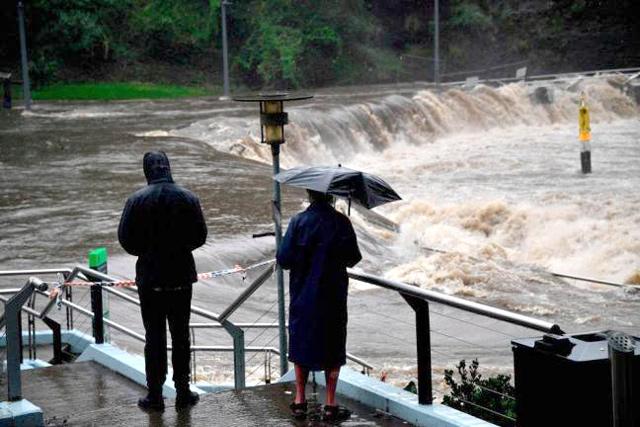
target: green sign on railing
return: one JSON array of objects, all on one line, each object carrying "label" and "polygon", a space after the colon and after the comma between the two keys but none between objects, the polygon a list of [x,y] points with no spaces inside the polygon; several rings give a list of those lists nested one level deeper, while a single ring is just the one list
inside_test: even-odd
[{"label": "green sign on railing", "polygon": [[88,260],[89,268],[97,270],[106,273],[106,271],[102,271],[102,269],[106,269],[108,257],[107,249],[104,247],[99,247],[101,248],[96,248],[89,251],[88,256]]}]

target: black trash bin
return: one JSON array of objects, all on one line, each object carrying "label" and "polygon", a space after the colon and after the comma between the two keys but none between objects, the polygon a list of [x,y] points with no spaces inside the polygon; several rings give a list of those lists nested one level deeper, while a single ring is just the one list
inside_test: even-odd
[{"label": "black trash bin", "polygon": [[[514,357],[514,373],[516,394],[517,427],[545,427],[564,426],[612,427],[613,417],[611,368],[608,351],[608,339],[610,331],[597,332],[562,336],[548,334],[543,337],[520,339],[512,341]],[[640,346],[637,345],[633,356],[632,383],[634,390],[639,390],[640,382]],[[640,403],[634,407],[634,426],[640,426]],[[639,344],[640,338],[634,337]]]}]

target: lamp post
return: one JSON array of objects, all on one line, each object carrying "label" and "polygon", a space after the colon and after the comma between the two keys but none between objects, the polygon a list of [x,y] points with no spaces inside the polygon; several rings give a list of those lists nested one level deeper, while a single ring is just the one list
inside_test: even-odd
[{"label": "lamp post", "polygon": [[221,7],[222,38],[223,58],[223,98],[228,100],[230,91],[229,86],[229,78],[228,55],[227,26],[226,23],[226,6],[232,4],[226,0],[222,0],[220,3]]},{"label": "lamp post", "polygon": [[435,0],[434,5],[434,81],[437,87],[440,82],[439,57],[439,0]]},{"label": "lamp post", "polygon": [[24,19],[24,6],[22,1],[18,1],[17,5],[20,40],[21,60],[23,83],[23,89],[24,105],[27,110],[31,110],[31,101],[30,86],[28,68],[27,52]]},{"label": "lamp post", "polygon": [[[288,114],[284,112],[283,105],[285,101],[292,101],[310,99],[313,95],[299,94],[292,94],[285,92],[276,92],[272,93],[261,93],[257,95],[237,96],[232,99],[241,102],[259,102],[260,109],[261,143],[270,144],[273,162],[273,176],[277,175],[280,171],[279,158],[280,146],[285,143],[284,132],[284,127],[288,122]],[[288,370],[285,308],[284,281],[282,268],[276,264],[276,272],[278,303],[279,342],[280,360],[280,373],[282,377]],[[280,183],[273,179],[273,193],[272,208],[277,251],[281,244],[282,237],[281,214],[281,200]]]}]

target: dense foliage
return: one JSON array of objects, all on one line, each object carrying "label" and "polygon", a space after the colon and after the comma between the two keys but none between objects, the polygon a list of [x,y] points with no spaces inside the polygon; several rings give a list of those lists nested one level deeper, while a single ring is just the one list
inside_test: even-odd
[{"label": "dense foliage", "polygon": [[[433,39],[433,0],[237,0],[227,5],[231,65],[234,84],[255,87],[306,87],[332,84],[424,79],[431,79]],[[194,82],[219,84],[221,39],[220,0],[25,0],[25,10],[32,73],[37,82],[56,80],[100,80],[131,79],[175,81],[185,76]],[[440,21],[442,69],[449,79],[465,77],[461,70],[485,69],[500,64],[518,62],[509,68],[489,70],[493,74],[501,72],[510,74],[525,60],[531,72],[560,71],[636,66],[640,63],[640,25],[633,21],[640,15],[640,2],[629,0],[606,2],[598,0],[440,0]],[[0,71],[17,71],[19,64],[16,0],[7,0],[0,12],[3,34],[0,44]]]},{"label": "dense foliage", "polygon": [[498,375],[494,377],[485,378],[478,372],[479,362],[475,358],[468,367],[465,360],[461,360],[456,367],[459,378],[459,382],[455,379],[453,370],[445,370],[445,381],[451,392],[443,397],[443,404],[450,406],[500,426],[514,426],[516,417],[515,410],[515,389],[510,383],[510,376],[504,375]]}]

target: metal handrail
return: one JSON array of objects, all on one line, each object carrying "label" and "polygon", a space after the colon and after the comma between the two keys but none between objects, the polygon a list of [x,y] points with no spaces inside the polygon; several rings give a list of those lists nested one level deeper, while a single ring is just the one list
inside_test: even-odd
[{"label": "metal handrail", "polygon": [[[515,77],[496,78],[478,79],[477,83],[479,84],[494,83],[505,84],[517,82],[551,82],[558,79],[585,76],[593,78],[601,78],[610,76],[602,73],[620,73],[625,75],[640,70],[640,68],[630,68],[628,69],[617,69],[594,71],[569,73],[551,74],[530,76],[526,76],[526,79]],[[440,85],[444,87],[454,87],[466,85],[467,81],[453,81],[451,82],[441,82]],[[433,87],[434,83],[426,83],[426,87]]]},{"label": "metal handrail", "polygon": [[596,279],[587,278],[559,273],[550,272],[554,277],[566,278],[581,281],[589,283],[593,283],[605,285],[610,286],[620,287],[633,286],[633,285],[624,284],[612,282],[604,281]]},{"label": "metal handrail", "polygon": [[0,289],[0,295],[9,294],[14,294],[20,291],[20,288],[7,288],[5,289]]},{"label": "metal handrail", "polygon": [[[141,342],[145,342],[145,337],[109,319],[104,319],[104,322],[115,329]],[[233,346],[199,346],[191,345],[191,351],[214,351],[225,352],[234,350]],[[243,329],[252,328],[278,328],[278,323],[237,323],[236,326]],[[61,300],[62,304],[71,308],[88,317],[93,318],[94,316],[92,312],[74,303],[65,300]],[[346,357],[349,360],[369,370],[376,368],[363,359],[347,352]],[[189,327],[193,329],[214,328],[223,328],[222,324],[214,323],[190,323]],[[246,352],[271,351],[280,356],[279,350],[274,347],[262,347],[248,346],[244,348]],[[40,313],[28,307],[23,306],[22,311],[40,318],[42,313]],[[8,301],[8,298],[0,296],[0,301],[4,302]],[[37,292],[46,296],[50,295],[46,292]],[[166,348],[171,351],[171,345]]]},{"label": "metal handrail", "polygon": [[[258,329],[265,329],[278,328],[279,326],[277,322],[271,323],[234,323],[234,325],[240,328],[245,329],[249,329],[253,328]],[[209,329],[207,328],[216,329],[223,328],[222,324],[216,323],[201,323],[197,322],[195,323],[190,323],[189,327],[193,329]]]},{"label": "metal handrail", "polygon": [[[226,329],[235,340],[239,338],[243,342],[242,336],[238,337],[238,333],[245,329],[265,329],[278,328],[278,323],[232,323],[227,318],[264,283],[273,272],[273,267],[265,271],[224,310],[221,315],[197,306],[191,306],[191,313],[202,317],[215,323],[193,322],[188,326],[192,329]],[[119,280],[109,275],[89,268],[82,265],[78,265],[72,269],[62,268],[19,270],[10,270],[0,271],[0,276],[16,276],[28,274],[54,274],[63,273],[68,281],[80,276],[87,281],[91,278],[107,282]],[[144,336],[110,319],[103,319],[103,323],[140,342],[145,342]],[[102,287],[102,290],[119,298],[140,307],[140,300],[112,287]],[[59,303],[70,309],[93,319],[95,317],[93,312],[83,307],[65,299],[61,299]],[[232,346],[192,346],[192,351],[231,351]],[[347,353],[347,359],[359,365],[364,369],[374,369],[373,365],[353,354]],[[41,318],[56,303],[51,299],[43,313],[39,313],[27,307],[23,307],[23,311]],[[272,347],[263,347],[263,351],[271,351],[280,356],[280,351]],[[0,294],[13,294],[20,289],[0,290]],[[249,347],[244,347],[244,351],[259,351],[260,347]],[[50,293],[40,291],[37,293],[50,297]],[[137,287],[133,286],[128,288],[136,292]],[[0,300],[5,300],[1,296]],[[168,351],[172,348],[168,346]]]},{"label": "metal handrail", "polygon": [[[31,308],[26,306],[21,306],[21,311],[34,316],[36,317],[40,317],[40,313],[37,311]],[[4,303],[5,304],[11,299],[3,296],[0,296],[0,302]],[[4,319],[3,319],[1,320],[0,321],[0,327],[4,327]]]},{"label": "metal handrail", "polygon": [[220,314],[219,319],[222,322],[229,318],[250,296],[258,290],[274,272],[275,270],[275,263],[267,269],[249,286]]},{"label": "metal handrail", "polygon": [[422,289],[414,285],[387,279],[377,276],[347,269],[348,276],[352,279],[371,284],[398,292],[415,312],[418,390],[418,404],[427,405],[433,403],[431,348],[431,334],[429,302],[435,302],[457,308],[462,310],[497,319],[510,323],[546,332],[557,334],[564,334],[558,325],[505,310],[433,291]]},{"label": "metal handrail", "polygon": [[[215,323],[195,322],[188,325],[192,329],[225,329],[233,338],[234,346],[191,346],[193,351],[232,351],[236,349],[235,359],[237,360],[235,370],[237,375],[240,371],[244,372],[244,352],[267,351],[280,355],[280,351],[272,347],[258,347],[244,346],[244,337],[243,330],[252,328],[263,329],[278,328],[278,323],[234,323],[228,320],[229,316],[251,296],[270,276],[273,272],[273,266],[264,272],[246,289],[220,314],[215,313],[197,306],[191,306],[191,313]],[[106,282],[113,282],[119,280],[109,275],[81,265],[77,265],[74,269],[63,268],[20,270],[10,270],[0,271],[0,276],[16,276],[28,274],[53,274],[64,273],[66,281],[70,281],[77,277],[86,280],[94,279]],[[110,319],[104,318],[101,322],[140,342],[145,342],[144,336]],[[107,286],[100,288],[104,291],[132,304],[140,306],[140,300],[119,290]],[[96,317],[92,311],[65,299],[61,299],[60,303],[69,310],[78,312],[83,315],[93,319]],[[365,370],[375,369],[372,365],[359,357],[347,353],[347,359],[359,365]],[[55,304],[55,300],[51,300],[41,314],[27,307],[23,307],[23,311],[42,318]],[[20,290],[18,289],[0,290],[0,294],[11,294]],[[244,388],[244,378],[240,380],[236,379],[238,385]],[[138,290],[136,286],[126,288],[134,292]],[[48,297],[50,292],[37,292]],[[171,345],[166,348],[171,351]]]},{"label": "metal handrail", "polygon": [[[627,74],[640,71],[639,67],[635,67],[631,68],[608,69],[602,70],[592,70],[580,72],[574,72],[550,74],[545,74],[529,76],[526,76],[526,81],[536,81],[551,80],[564,77],[591,76],[596,77],[605,75],[609,73],[618,73]],[[478,83],[491,82],[506,82],[504,83],[522,81],[523,79],[512,77],[507,77],[505,78],[479,79]],[[466,81],[461,81],[441,82],[441,86],[454,86],[466,84]]]},{"label": "metal handrail", "polygon": [[6,323],[7,361],[7,386],[8,390],[7,397],[9,401],[16,401],[22,399],[22,388],[20,372],[21,354],[22,351],[20,326],[20,313],[25,303],[32,295],[34,291],[47,289],[47,285],[42,281],[35,277],[30,277],[24,286],[5,303],[5,311],[0,322]]},{"label": "metal handrail", "polygon": [[350,278],[360,281],[396,291],[423,300],[439,303],[457,308],[466,311],[501,320],[506,322],[549,333],[562,334],[564,333],[557,324],[515,313],[506,310],[467,300],[457,297],[429,290],[422,289],[417,286],[404,283],[361,272],[356,272],[348,268],[348,274]]},{"label": "metal handrail", "polygon": [[73,271],[68,268],[52,268],[50,269],[40,269],[18,270],[0,270],[0,277],[5,276],[13,276],[36,275],[50,274],[63,273],[70,273]]},{"label": "metal handrail", "polygon": [[[612,282],[589,278],[570,275],[549,271],[552,276],[562,278],[567,278],[571,279],[585,282],[605,285],[619,287],[634,286],[630,284],[625,284]],[[423,245],[422,249],[432,252],[446,254],[451,252],[431,247],[424,247]],[[474,257],[469,257],[476,261],[481,261]]]}]

